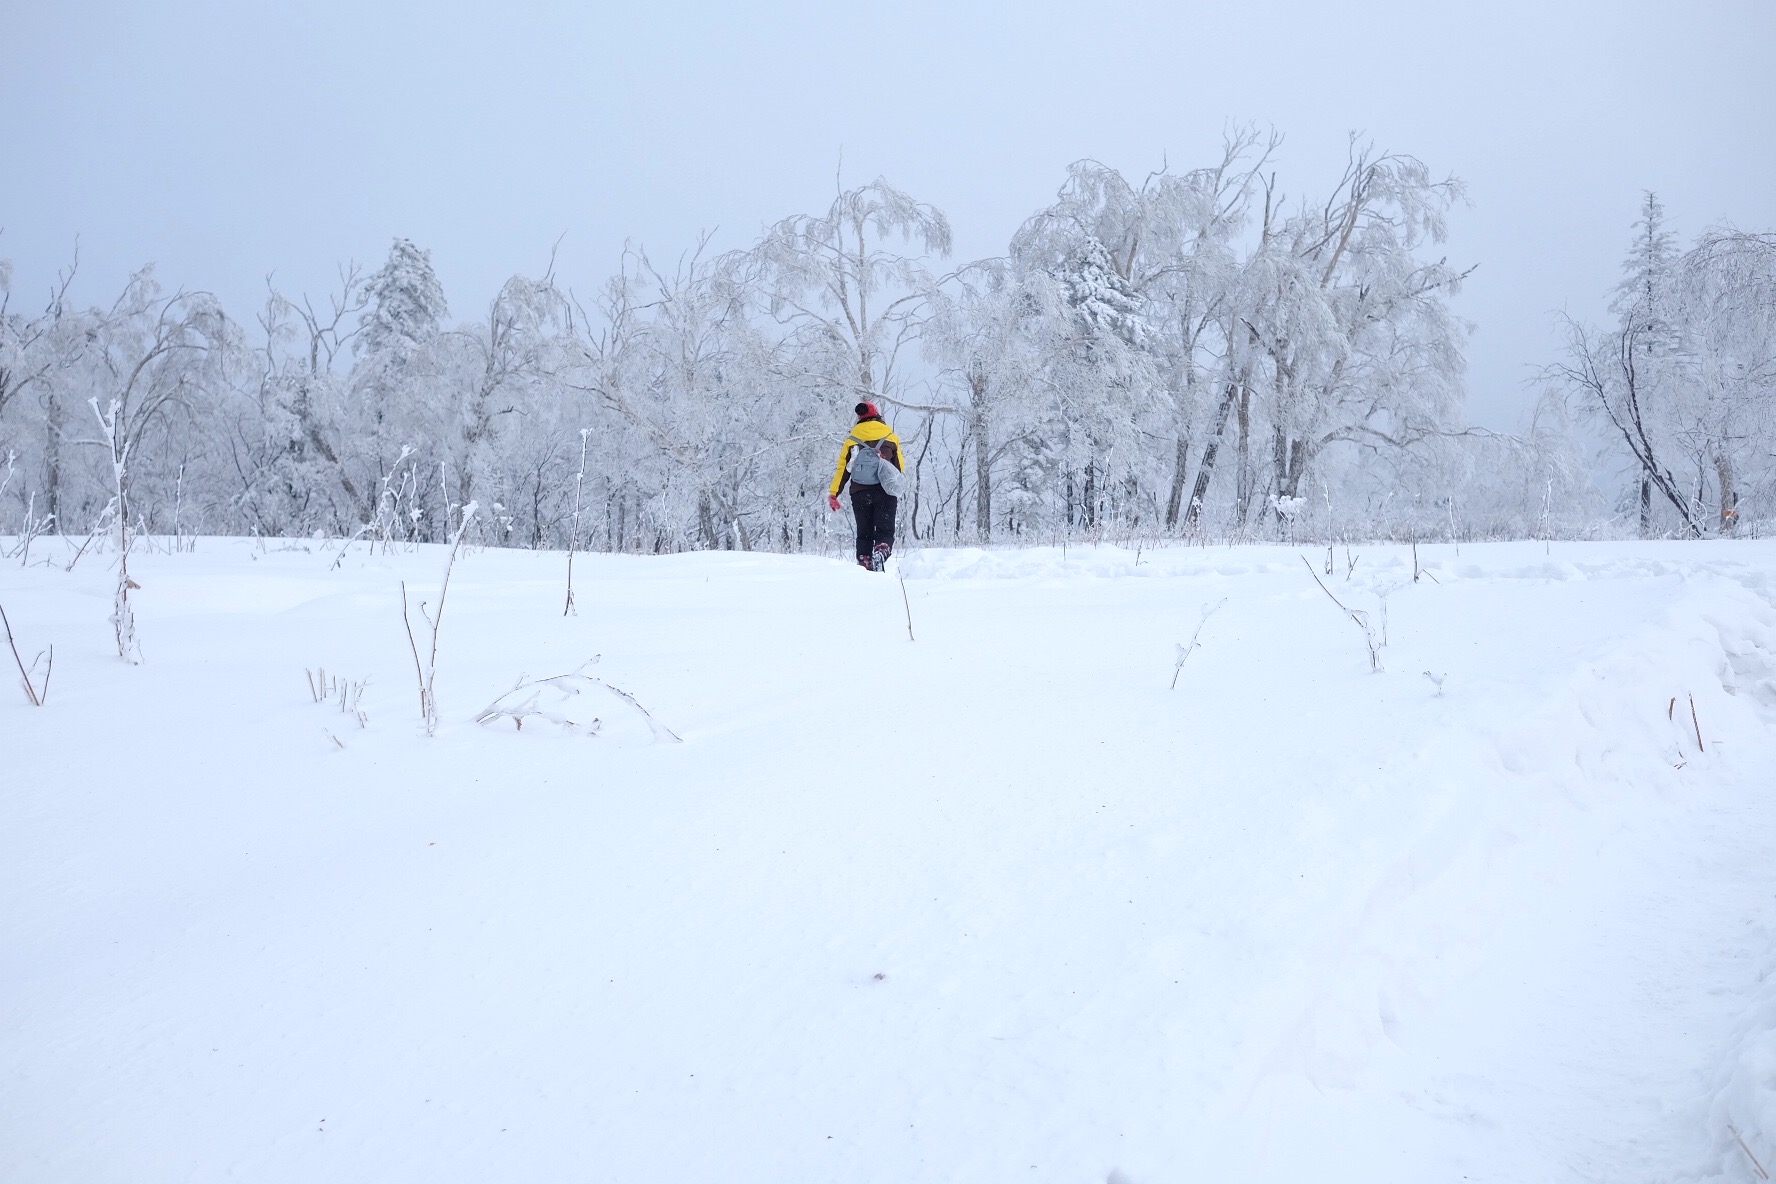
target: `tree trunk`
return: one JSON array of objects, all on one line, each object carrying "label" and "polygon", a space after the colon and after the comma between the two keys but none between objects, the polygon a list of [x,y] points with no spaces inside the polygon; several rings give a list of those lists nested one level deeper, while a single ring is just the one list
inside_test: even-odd
[{"label": "tree trunk", "polygon": [[991,443],[986,411],[982,402],[984,383],[976,390],[971,424],[975,461],[977,486],[976,509],[976,528],[981,542],[989,541],[991,536]]},{"label": "tree trunk", "polygon": [[1242,530],[1250,518],[1250,506],[1254,491],[1255,481],[1250,455],[1250,433],[1251,425],[1249,389],[1242,385],[1237,406],[1238,433],[1237,437],[1236,498],[1238,525]]},{"label": "tree trunk", "polygon": [[1164,518],[1164,525],[1168,530],[1176,527],[1180,513],[1186,476],[1189,442],[1188,432],[1182,432],[1178,435],[1174,459],[1174,468],[1169,489]]},{"label": "tree trunk", "polygon": [[1208,486],[1213,473],[1220,442],[1234,404],[1240,394],[1241,384],[1237,382],[1230,382],[1217,409],[1214,429],[1200,462],[1190,502],[1185,512],[1186,527],[1194,528],[1199,524]]},{"label": "tree trunk", "polygon": [[964,512],[964,491],[968,445],[969,441],[965,436],[957,451],[957,467],[953,540],[959,541],[962,535]]},{"label": "tree trunk", "polygon": [[56,532],[60,534],[63,530],[61,494],[63,470],[61,449],[65,416],[59,395],[52,389],[48,399],[45,432],[45,479],[47,511],[54,519]]},{"label": "tree trunk", "polygon": [[714,525],[713,513],[710,496],[706,490],[699,493],[698,512],[699,527],[705,549],[713,550],[721,547],[721,540]]},{"label": "tree trunk", "polygon": [[1287,486],[1290,449],[1290,442],[1286,430],[1279,426],[1272,429],[1272,487],[1277,495],[1282,495]]},{"label": "tree trunk", "polygon": [[1714,458],[1720,497],[1718,532],[1725,536],[1733,531],[1738,522],[1737,495],[1734,471],[1731,458],[1723,452],[1717,452]]},{"label": "tree trunk", "polygon": [[1310,457],[1307,442],[1301,438],[1290,442],[1286,480],[1279,488],[1279,496],[1298,497],[1300,484]]}]

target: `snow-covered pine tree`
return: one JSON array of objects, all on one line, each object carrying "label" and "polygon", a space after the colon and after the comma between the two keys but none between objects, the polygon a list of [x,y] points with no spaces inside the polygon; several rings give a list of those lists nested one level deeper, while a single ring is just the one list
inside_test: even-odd
[{"label": "snow-covered pine tree", "polygon": [[[427,468],[436,475],[418,484],[426,492],[441,488],[442,457],[435,455],[437,441],[417,438],[427,426],[415,421],[445,397],[427,381],[426,353],[437,339],[449,307],[427,252],[403,237],[394,239],[385,266],[364,280],[369,302],[353,347],[358,361],[351,376],[355,398],[351,419],[353,455],[347,466],[358,489],[380,493],[384,482],[400,463],[401,449],[415,448],[414,469]],[[444,519],[448,506],[440,506],[424,533],[443,540],[452,528]],[[374,520],[384,509],[367,494],[361,510],[365,522]],[[420,517],[414,517],[410,526],[419,532]],[[423,502],[411,508],[422,510]]]},{"label": "snow-covered pine tree", "polygon": [[387,357],[409,358],[436,338],[448,309],[443,289],[433,268],[430,253],[404,238],[395,238],[385,265],[364,280],[370,304],[362,318],[356,348],[360,358]]},{"label": "snow-covered pine tree", "polygon": [[[1637,356],[1644,413],[1654,416],[1668,399],[1668,390],[1682,342],[1672,315],[1672,273],[1678,257],[1675,234],[1666,228],[1663,206],[1654,192],[1644,192],[1640,218],[1634,224],[1634,238],[1623,264],[1623,278],[1617,285],[1610,309],[1620,317],[1620,330]],[[1644,469],[1639,473],[1637,506],[1640,535],[1647,538],[1653,531],[1653,482]]]}]

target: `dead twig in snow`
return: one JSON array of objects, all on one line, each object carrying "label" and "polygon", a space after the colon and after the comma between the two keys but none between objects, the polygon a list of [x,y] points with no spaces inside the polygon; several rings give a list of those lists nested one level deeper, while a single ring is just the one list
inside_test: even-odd
[{"label": "dead twig in snow", "polygon": [[661,724],[629,693],[601,680],[594,680],[601,683],[605,688],[641,713],[648,723],[655,739],[664,739],[672,743],[682,743],[682,739],[670,729]]},{"label": "dead twig in snow", "polygon": [[44,656],[40,652],[28,669],[23,663],[7,618],[3,608],[0,608],[0,624],[3,624],[8,644],[20,672],[24,689],[32,705],[39,707],[43,706],[46,700],[50,677],[53,672],[53,645],[48,650],[48,662],[41,691],[35,686],[31,672],[35,670],[38,661]]},{"label": "dead twig in snow", "polygon": [[511,719],[517,730],[522,731],[526,719],[538,719],[558,725],[570,734],[598,736],[602,727],[602,720],[593,714],[593,700],[580,698],[595,689],[602,689],[631,707],[648,723],[653,738],[656,742],[683,743],[680,737],[653,717],[631,693],[583,671],[600,660],[595,656],[571,673],[535,680],[521,674],[512,688],[475,716],[477,723],[485,725],[502,718]]},{"label": "dead twig in snow", "polygon": [[1227,602],[1225,598],[1212,606],[1204,605],[1198,624],[1188,644],[1178,644],[1173,677],[1169,689],[1175,690],[1180,671],[1190,655],[1199,645],[1198,639],[1208,619]]},{"label": "dead twig in snow", "polygon": [[1760,1179],[1767,1181],[1771,1180],[1771,1176],[1751,1150],[1738,1130],[1730,1123],[1727,1128],[1752,1164]]},{"label": "dead twig in snow", "polygon": [[[1385,644],[1385,638],[1378,639],[1367,613],[1343,605],[1313,570],[1312,565],[1302,556],[1303,562],[1315,582],[1329,598],[1363,634],[1371,664],[1371,673],[1378,673],[1383,670],[1379,652]],[[1382,605],[1385,613],[1385,597]]]},{"label": "dead twig in snow", "polygon": [[915,641],[910,612],[910,601],[907,593],[904,575],[900,575],[897,571],[903,596],[903,605],[905,609],[908,633],[910,642]]},{"label": "dead twig in snow", "polygon": [[319,704],[336,700],[341,714],[349,715],[356,719],[361,728],[368,728],[368,715],[360,706],[362,696],[370,680],[348,680],[327,673],[323,666],[312,670],[305,669],[312,701]]},{"label": "dead twig in snow", "polygon": [[1688,695],[1691,716],[1699,750],[1705,753],[1706,749],[1701,734],[1693,694]]}]

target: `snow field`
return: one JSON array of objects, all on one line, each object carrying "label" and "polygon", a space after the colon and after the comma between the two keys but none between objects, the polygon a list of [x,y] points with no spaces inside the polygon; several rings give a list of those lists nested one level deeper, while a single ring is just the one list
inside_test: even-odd
[{"label": "snow field", "polygon": [[[0,598],[26,651],[58,647],[48,707],[0,696],[0,1004],[12,1019],[0,1037],[0,1178],[19,1181],[786,1180],[1400,1180],[1754,1179],[1751,1156],[1776,1169],[1776,991],[1770,990],[1776,754],[1776,551],[1764,543],[1421,546],[1418,584],[1405,548],[1355,548],[1356,568],[1308,548],[929,551],[900,560],[918,641],[908,642],[900,584],[829,559],[722,553],[576,560],[577,617],[562,618],[563,556],[487,550],[459,561],[441,634],[439,735],[422,735],[396,582],[429,599],[444,566],[441,548],[396,555],[204,539],[194,554],[132,556],[145,665],[125,668],[110,652],[108,555],[60,568],[0,569]],[[596,653],[595,674],[630,692],[685,742],[666,745],[614,700],[599,739],[471,720],[519,676],[565,674]],[[1302,554],[1346,605],[1387,616],[1386,672],[1371,675],[1360,635],[1309,577]],[[369,681],[366,726],[309,696],[303,670]],[[1177,682],[1174,649],[1221,600]]]}]

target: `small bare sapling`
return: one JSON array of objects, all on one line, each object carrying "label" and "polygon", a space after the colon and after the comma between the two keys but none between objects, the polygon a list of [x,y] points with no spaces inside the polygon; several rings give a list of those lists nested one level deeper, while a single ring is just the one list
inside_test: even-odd
[{"label": "small bare sapling", "polygon": [[909,642],[915,641],[910,611],[910,601],[908,597],[904,575],[900,572],[897,563],[897,572],[903,597],[903,606],[905,613]]},{"label": "small bare sapling", "polygon": [[369,683],[369,679],[359,680],[342,679],[325,671],[324,666],[311,670],[305,669],[312,700],[317,704],[336,703],[340,713],[354,718],[361,728],[368,728],[368,715],[361,707],[362,696]]},{"label": "small bare sapling", "polygon": [[[21,528],[16,538],[14,547],[5,557],[21,556],[21,567],[29,565],[30,549],[34,540],[49,530],[54,521],[54,515],[36,516],[35,511],[36,492],[32,490],[28,497]],[[3,495],[14,474],[16,452],[9,451],[6,458],[6,470],[4,476],[0,476],[0,495]]]},{"label": "small bare sapling", "polygon": [[435,735],[439,720],[435,691],[435,678],[440,630],[450,578],[467,528],[477,509],[477,502],[471,501],[463,507],[461,521],[453,537],[439,596],[436,615],[428,613],[425,600],[418,603],[418,611],[429,627],[430,637],[428,656],[423,664],[412,624],[405,581],[401,581],[403,619],[415,666],[422,720],[428,736]]},{"label": "small bare sapling", "polygon": [[595,656],[571,673],[533,680],[522,674],[512,688],[476,715],[476,722],[485,725],[504,719],[511,720],[520,732],[528,719],[556,725],[571,735],[598,736],[604,721],[596,713],[600,703],[608,703],[601,690],[633,709],[647,723],[654,742],[681,743],[680,737],[659,722],[629,693],[584,671],[600,660]]},{"label": "small bare sapling", "polygon": [[0,607],[0,623],[4,628],[8,644],[20,672],[24,690],[33,706],[42,707],[46,701],[50,678],[53,671],[53,646],[48,647],[41,688],[35,683],[34,674],[39,663],[45,661],[45,653],[40,652],[28,667],[22,661],[4,609]]},{"label": "small bare sapling", "polygon": [[1382,672],[1381,650],[1386,646],[1385,625],[1386,603],[1385,594],[1380,593],[1384,628],[1379,632],[1375,628],[1368,613],[1361,610],[1349,608],[1337,599],[1303,556],[1303,561],[1315,582],[1335,605],[1362,633],[1370,661],[1372,674]]},{"label": "small bare sapling", "polygon": [[1203,606],[1198,624],[1188,644],[1178,643],[1173,676],[1170,688],[1175,690],[1180,671],[1190,655],[1199,645],[1198,639],[1208,619],[1227,603],[1225,598],[1215,604]]},{"label": "small bare sapling", "polygon": [[88,402],[105,435],[105,439],[97,442],[109,448],[112,471],[118,535],[118,572],[112,621],[119,658],[131,664],[138,664],[143,660],[128,592],[141,588],[129,575],[128,562],[132,541],[129,523],[129,500],[128,463],[132,442],[121,416],[121,405],[117,399],[111,400],[105,413],[100,411],[97,398],[93,396]]},{"label": "small bare sapling", "polygon": [[567,566],[567,583],[566,598],[563,615],[577,615],[573,584],[573,566],[578,544],[582,505],[582,494],[590,429],[582,428],[579,433],[582,443],[580,466],[575,478],[575,497],[570,538],[570,547]]}]

